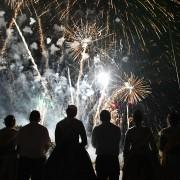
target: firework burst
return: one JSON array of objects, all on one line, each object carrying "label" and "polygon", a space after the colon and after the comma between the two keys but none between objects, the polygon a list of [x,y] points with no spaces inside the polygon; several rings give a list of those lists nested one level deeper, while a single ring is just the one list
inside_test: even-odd
[{"label": "firework burst", "polygon": [[65,31],[66,40],[71,42],[67,42],[67,46],[69,50],[70,54],[75,60],[78,59],[80,64],[79,75],[78,74],[77,85],[76,101],[77,105],[79,104],[80,82],[81,78],[83,74],[83,69],[85,60],[89,59],[88,48],[92,43],[93,41],[97,39],[98,29],[96,28],[96,24],[90,25],[88,23],[85,25],[81,22],[79,27],[75,22],[71,31],[68,27]]},{"label": "firework burst", "polygon": [[143,1],[141,0],[134,1],[120,0],[109,0],[107,1],[99,0],[97,4],[98,8],[102,8],[102,16],[104,20],[105,18],[105,23],[109,25],[109,29],[114,28],[116,32],[123,40],[124,44],[129,52],[130,53],[135,45],[139,47],[143,52],[146,48],[146,42],[147,37],[146,35],[150,33],[152,38],[157,38],[157,36],[159,40],[162,34],[167,31],[168,27],[168,20],[171,21],[173,20],[173,14],[169,12],[165,7],[164,9],[164,3],[160,3],[156,1],[152,0]]},{"label": "firework burst", "polygon": [[72,27],[66,28],[65,33],[65,34],[67,41],[67,46],[69,49],[70,53],[74,60],[80,59],[82,60],[87,59],[88,55],[87,50],[88,52],[88,47],[94,43],[95,42],[102,38],[102,31],[105,30],[100,27],[98,27],[96,23],[90,24],[92,23],[83,23],[81,19],[81,21],[80,24],[74,22]]},{"label": "firework burst", "polygon": [[132,104],[136,104],[144,99],[150,94],[151,94],[151,89],[149,84],[143,79],[145,78],[139,78],[135,76],[135,75],[131,73],[131,75],[129,77],[126,75],[122,86],[113,93],[112,98],[113,100],[117,100],[118,99],[123,101],[124,102],[130,103]]},{"label": "firework burst", "polygon": [[[151,89],[149,83],[142,78],[138,78],[138,77],[131,73],[130,76],[129,76],[125,74],[125,77],[121,80],[123,81],[121,86],[116,88],[112,93],[112,96],[111,96],[105,100],[104,105],[100,108],[104,109],[108,109],[111,112],[112,116],[112,120],[115,124],[119,124],[120,122],[120,118],[118,113],[119,103],[120,102],[126,103],[127,119],[127,126],[129,129],[129,104],[136,104],[144,99],[150,94],[151,94]],[[98,121],[96,117],[95,121]]]}]

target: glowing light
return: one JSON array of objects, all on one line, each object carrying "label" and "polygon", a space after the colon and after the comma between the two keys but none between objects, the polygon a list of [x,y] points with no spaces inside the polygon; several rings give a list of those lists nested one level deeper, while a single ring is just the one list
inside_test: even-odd
[{"label": "glowing light", "polygon": [[126,87],[129,91],[129,94],[131,94],[134,87],[128,82],[126,82],[124,83],[125,89]]},{"label": "glowing light", "polygon": [[107,87],[109,83],[110,78],[110,74],[106,72],[100,72],[97,77],[98,81],[98,83],[102,85],[103,87]]}]

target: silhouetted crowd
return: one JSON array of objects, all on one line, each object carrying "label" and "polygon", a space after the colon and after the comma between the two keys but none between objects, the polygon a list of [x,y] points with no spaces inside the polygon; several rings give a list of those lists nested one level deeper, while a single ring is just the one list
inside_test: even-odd
[{"label": "silhouetted crowd", "polygon": [[168,126],[160,131],[159,136],[159,141],[156,142],[151,129],[142,125],[143,117],[142,111],[136,110],[133,115],[134,126],[127,130],[124,143],[123,156],[123,161],[119,162],[121,135],[121,131],[119,127],[111,123],[111,116],[110,112],[106,110],[102,110],[100,114],[101,125],[95,126],[92,133],[91,142],[96,151],[96,157],[95,164],[93,164],[87,151],[87,137],[85,128],[81,120],[76,119],[77,109],[76,105],[69,105],[66,111],[67,117],[56,124],[55,133],[55,146],[51,152],[49,150],[52,143],[47,128],[40,124],[41,118],[39,111],[33,110],[30,114],[29,119],[29,123],[18,130],[15,130],[16,122],[14,115],[8,115],[4,120],[5,127],[0,130],[0,180],[87,180],[118,180],[122,172],[122,180],[180,180],[180,134],[179,117],[176,112],[169,113],[167,117]]}]

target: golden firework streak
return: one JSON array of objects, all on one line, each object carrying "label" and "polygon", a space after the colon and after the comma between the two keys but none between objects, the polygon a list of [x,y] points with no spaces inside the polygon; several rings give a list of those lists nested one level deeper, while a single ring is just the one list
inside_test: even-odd
[{"label": "golden firework streak", "polygon": [[12,20],[15,25],[22,40],[29,56],[33,65],[33,67],[36,71],[37,72],[38,80],[40,80],[41,83],[45,92],[45,94],[48,94],[48,91],[46,86],[41,80],[41,75],[38,69],[37,64],[36,64],[34,59],[32,55],[30,50],[29,49],[25,39],[17,23],[16,22],[16,21],[13,17],[13,20]]},{"label": "golden firework streak", "polygon": [[14,20],[15,20],[20,10],[23,3],[23,2],[19,3],[18,2],[16,9],[15,7],[14,15],[9,24],[9,26],[7,30],[7,38],[6,38],[1,50],[0,51],[0,55],[3,56],[6,50],[7,46],[8,43],[12,35],[12,31],[11,30],[14,24]]}]

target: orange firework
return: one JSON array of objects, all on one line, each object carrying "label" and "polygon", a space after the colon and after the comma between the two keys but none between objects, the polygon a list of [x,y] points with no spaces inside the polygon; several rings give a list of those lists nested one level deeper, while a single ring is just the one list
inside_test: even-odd
[{"label": "orange firework", "polygon": [[151,89],[149,83],[146,81],[145,81],[143,77],[141,78],[136,77],[135,75],[131,73],[130,76],[125,75],[125,80],[124,78],[123,86],[120,86],[113,94],[112,99],[114,100],[118,99],[128,103],[135,104],[136,104],[144,99],[150,94],[151,94]]}]

